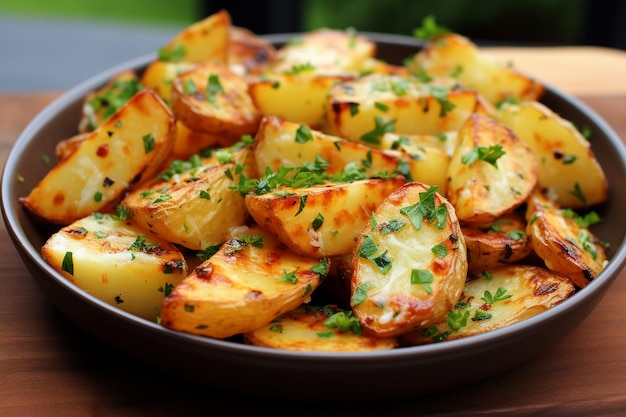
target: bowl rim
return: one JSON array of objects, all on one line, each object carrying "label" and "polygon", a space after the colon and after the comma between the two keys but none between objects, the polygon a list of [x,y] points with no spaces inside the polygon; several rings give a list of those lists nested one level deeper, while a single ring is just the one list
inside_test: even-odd
[{"label": "bowl rim", "polygon": [[[15,196],[15,167],[21,155],[33,136],[62,109],[84,97],[85,93],[102,84],[113,75],[125,69],[142,67],[157,57],[156,53],[150,53],[118,64],[87,79],[66,91],[56,98],[34,117],[22,132],[10,149],[2,171],[1,194],[1,208],[7,231],[15,245],[22,248],[20,255],[26,257],[46,273],[47,277],[77,297],[84,299],[94,307],[136,326],[140,327],[161,337],[168,337],[181,343],[213,348],[217,351],[226,351],[244,354],[253,357],[276,358],[310,362],[350,362],[359,363],[373,360],[402,361],[409,359],[434,357],[477,347],[481,345],[497,343],[512,336],[532,331],[539,323],[551,321],[562,315],[571,313],[587,300],[607,291],[613,281],[626,264],[626,239],[622,240],[605,269],[582,290],[563,302],[542,313],[505,327],[470,337],[436,343],[382,351],[364,352],[302,352],[253,346],[174,331],[111,306],[72,284],[43,260],[37,247],[30,242],[17,216],[17,210],[23,210]],[[611,126],[590,107],[575,97],[544,83],[547,93],[569,102],[575,109],[585,114],[604,134],[618,152],[620,161],[626,166],[626,147]],[[419,48],[422,42],[409,36],[369,32],[358,32],[379,43],[392,43]],[[260,36],[271,43],[283,43],[300,33],[287,33]]]}]

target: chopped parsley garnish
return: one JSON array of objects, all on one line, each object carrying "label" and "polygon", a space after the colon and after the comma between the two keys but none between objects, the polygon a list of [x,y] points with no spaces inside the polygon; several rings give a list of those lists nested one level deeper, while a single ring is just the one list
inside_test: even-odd
[{"label": "chopped parsley garnish", "polygon": [[134,78],[130,79],[125,79],[115,80],[109,87],[98,93],[89,99],[88,103],[95,112],[103,111],[102,116],[103,120],[107,119],[127,103],[130,98],[143,88],[139,80]]},{"label": "chopped parsley garnish", "polygon": [[145,153],[147,154],[154,150],[155,146],[155,139],[154,134],[150,133],[143,136],[142,139],[143,140]]},{"label": "chopped parsley garnish", "polygon": [[443,204],[435,208],[435,203],[434,194],[438,191],[438,186],[431,186],[427,191],[419,193],[420,199],[419,203],[409,206],[401,208],[400,213],[407,216],[416,230],[420,230],[423,224],[424,219],[430,223],[435,223],[435,227],[442,230],[445,226],[447,218],[447,206]]},{"label": "chopped parsley garnish", "polygon": [[370,260],[384,275],[391,269],[392,265],[392,261],[388,254],[387,250],[381,254],[377,254],[378,250],[378,247],[371,235],[366,235],[360,247],[358,252],[360,257]]},{"label": "chopped parsley garnish", "polygon": [[328,328],[333,329],[338,329],[341,333],[350,332],[354,333],[356,335],[360,335],[362,330],[360,324],[358,320],[351,311],[347,312],[338,312],[332,315],[325,320],[324,323]]},{"label": "chopped parsley garnish", "polygon": [[502,147],[503,146],[495,144],[488,147],[478,146],[474,148],[468,153],[463,156],[461,160],[463,164],[471,165],[480,160],[484,161],[492,165],[496,168],[498,168],[497,161],[501,156],[505,155],[505,152]]},{"label": "chopped parsley garnish", "polygon": [[353,306],[357,306],[367,299],[367,290],[369,286],[367,282],[362,284],[358,285],[352,297],[352,304]]},{"label": "chopped parsley garnish", "polygon": [[295,269],[294,271],[289,272],[283,271],[283,275],[277,279],[280,282],[285,282],[294,283],[294,284],[298,282],[298,278],[297,277]]},{"label": "chopped parsley garnish", "polygon": [[258,248],[262,248],[264,243],[264,235],[244,235],[232,240],[227,243],[228,247],[225,252],[227,254],[232,254],[241,250],[247,246],[251,245]]},{"label": "chopped parsley garnish", "polygon": [[432,294],[432,289],[431,285],[434,281],[434,275],[428,270],[417,269],[413,269],[411,272],[410,281],[412,285],[421,285],[428,294]]},{"label": "chopped parsley garnish", "polygon": [[385,133],[389,133],[395,131],[395,120],[385,122],[384,118],[380,116],[376,116],[374,122],[375,122],[375,126],[373,130],[365,133],[360,138],[361,141],[371,144],[380,144],[381,140],[380,139]]},{"label": "chopped parsley garnish", "polygon": [[195,254],[197,257],[203,261],[207,260],[208,259],[216,253],[217,253],[221,246],[222,245],[211,245]]},{"label": "chopped parsley garnish", "polygon": [[311,227],[316,231],[323,225],[324,221],[325,220],[323,215],[320,213],[318,213],[318,214],[311,224]]},{"label": "chopped parsley garnish", "polygon": [[159,243],[151,243],[147,242],[145,236],[141,235],[137,236],[135,240],[128,249],[130,251],[136,252],[140,251],[142,252],[146,252],[159,246]]},{"label": "chopped parsley garnish", "polygon": [[484,292],[484,296],[480,299],[491,305],[499,301],[502,301],[512,297],[510,296],[513,296],[509,294],[505,295],[507,291],[504,287],[499,287],[496,291],[495,295],[492,295],[490,291],[486,290]]},{"label": "chopped parsley garnish", "polygon": [[216,100],[216,95],[220,93],[225,93],[217,74],[209,74],[208,81],[206,89],[205,96],[206,100],[210,103],[215,107],[219,107]]},{"label": "chopped parsley garnish", "polygon": [[418,38],[424,40],[431,40],[439,36],[446,34],[451,33],[451,30],[441,25],[437,24],[435,17],[432,15],[427,15],[422,22],[422,26],[414,30],[413,35]]},{"label": "chopped parsley garnish", "polygon": [[294,65],[288,70],[284,71],[284,74],[289,75],[296,75],[304,72],[311,71],[312,71],[316,68],[310,63],[309,62],[302,64],[298,65]]},{"label": "chopped parsley garnish", "polygon": [[184,57],[186,53],[184,46],[180,44],[177,44],[170,48],[164,47],[160,48],[158,52],[158,60],[166,62],[177,62],[181,61]]},{"label": "chopped parsley garnish", "polygon": [[469,318],[470,312],[466,310],[467,311],[463,311],[458,309],[452,309],[446,316],[445,320],[450,329],[454,331],[458,331],[459,330],[467,325],[467,319]]},{"label": "chopped parsley garnish", "polygon": [[569,193],[573,195],[580,200],[585,204],[587,204],[587,200],[585,195],[580,186],[579,183],[575,183],[574,189],[569,191]]},{"label": "chopped parsley garnish", "polygon": [[444,243],[440,243],[437,245],[433,246],[431,250],[434,254],[440,258],[445,258],[448,254],[448,250],[445,244]]},{"label": "chopped parsley garnish", "polygon": [[323,277],[327,276],[328,266],[328,262],[329,262],[328,258],[322,258],[319,262],[319,263],[310,268],[311,271]]},{"label": "chopped parsley garnish", "polygon": [[573,219],[578,226],[585,228],[602,221],[602,219],[596,211],[591,211],[587,213],[583,216],[578,215],[574,210],[567,208],[560,210],[564,217]]},{"label": "chopped parsley garnish", "polygon": [[65,254],[62,261],[61,269],[71,275],[75,274],[74,273],[73,257],[73,253],[68,251]]},{"label": "chopped parsley garnish", "polygon": [[300,125],[296,132],[295,141],[302,144],[313,140],[313,136],[311,130],[308,126],[304,125]]}]

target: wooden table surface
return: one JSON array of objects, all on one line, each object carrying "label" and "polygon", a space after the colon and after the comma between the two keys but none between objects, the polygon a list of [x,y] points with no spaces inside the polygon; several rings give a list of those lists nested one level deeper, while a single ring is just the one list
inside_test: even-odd
[{"label": "wooden table surface", "polygon": [[[401,416],[418,415],[466,416],[470,415],[601,416],[626,416],[626,269],[621,275],[602,302],[580,326],[543,354],[509,371],[468,387],[423,398],[372,404],[363,407],[353,404],[336,405],[292,404],[217,393],[144,367],[81,331],[53,307],[30,276],[13,247],[3,223],[0,227],[0,252],[4,259],[0,274],[3,296],[0,302],[0,416],[135,416],[214,415],[306,416],[321,415]],[[600,48],[494,48],[493,54],[582,99],[608,121],[622,138],[626,138],[626,52]],[[0,95],[0,161],[3,165],[11,146],[30,119],[56,96],[57,92]],[[410,381],[385,381],[385,383],[410,383]]]}]

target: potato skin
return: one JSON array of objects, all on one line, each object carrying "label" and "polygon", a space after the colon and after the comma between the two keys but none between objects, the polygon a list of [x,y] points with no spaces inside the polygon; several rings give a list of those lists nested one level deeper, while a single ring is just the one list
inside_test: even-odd
[{"label": "potato skin", "polygon": [[214,338],[225,338],[257,329],[308,300],[328,271],[328,261],[294,254],[273,236],[256,226],[243,231],[236,237],[224,244],[217,253],[194,269],[165,299],[161,311],[161,324],[171,329]]},{"label": "potato skin", "polygon": [[[538,163],[531,149],[508,128],[491,117],[473,113],[460,130],[457,140],[457,146],[451,160],[448,171],[447,197],[455,208],[458,218],[464,222],[482,223],[491,221],[523,204],[536,185],[538,174]],[[467,157],[480,149],[490,149],[499,145],[504,153],[493,164],[481,159],[468,162]]]},{"label": "potato skin", "polygon": [[20,199],[21,204],[36,216],[53,223],[67,225],[96,211],[106,211],[119,203],[127,191],[155,175],[172,148],[175,134],[175,124],[173,116],[163,101],[151,90],[142,90],[133,96],[127,104],[109,118],[83,141],[69,156],[58,163],[31,191],[28,196]]},{"label": "potato skin", "polygon": [[248,344],[278,349],[301,351],[346,352],[357,352],[387,350],[395,348],[398,344],[397,338],[381,338],[363,335],[359,332],[349,331],[342,331],[337,328],[329,328],[324,322],[334,314],[350,314],[350,312],[330,305],[321,307],[305,305],[300,307],[281,316],[270,323],[250,332],[244,334],[244,341]]},{"label": "potato skin", "polygon": [[[78,287],[108,304],[120,309],[148,320],[155,321],[165,295],[187,275],[187,266],[184,256],[173,244],[155,237],[130,220],[114,220],[110,214],[94,214],[78,220],[55,233],[47,240],[41,250],[42,256],[53,268]],[[71,264],[66,262],[67,256],[71,256]]]},{"label": "potato skin", "polygon": [[526,231],[530,237],[533,250],[545,263],[548,268],[569,277],[576,286],[583,288],[603,270],[608,261],[606,253],[601,241],[587,228],[579,226],[573,218],[566,217],[558,204],[549,200],[541,191],[537,191],[529,198],[526,216],[528,222]]},{"label": "potato skin", "polygon": [[[376,226],[367,226],[362,232],[352,261],[353,273],[351,282],[352,294],[351,304],[355,315],[359,318],[364,334],[371,334],[381,337],[399,336],[420,327],[428,327],[443,318],[458,300],[467,276],[467,263],[465,243],[458,220],[450,203],[427,185],[415,182],[404,185],[389,196],[375,211]],[[431,205],[437,216],[435,221],[421,212]],[[418,230],[413,224],[421,219],[423,223]],[[406,210],[413,214],[405,215]]]},{"label": "potato skin", "polygon": [[240,139],[242,135],[256,133],[261,116],[248,93],[248,84],[244,77],[232,71],[226,65],[210,63],[206,63],[198,65],[176,77],[173,82],[172,89],[172,110],[177,119],[193,130],[224,137],[223,146],[231,145]]},{"label": "potato skin", "polygon": [[541,267],[522,265],[508,265],[489,270],[480,276],[466,283],[459,301],[446,318],[431,326],[403,336],[400,344],[404,346],[425,344],[468,337],[501,328],[534,316],[551,308],[574,294],[576,288],[567,277]]},{"label": "potato skin", "polygon": [[461,228],[464,235],[468,253],[468,271],[469,275],[483,272],[501,265],[521,261],[532,253],[530,238],[526,232],[526,220],[521,216],[514,213],[508,213],[492,222],[481,224],[462,224]]}]

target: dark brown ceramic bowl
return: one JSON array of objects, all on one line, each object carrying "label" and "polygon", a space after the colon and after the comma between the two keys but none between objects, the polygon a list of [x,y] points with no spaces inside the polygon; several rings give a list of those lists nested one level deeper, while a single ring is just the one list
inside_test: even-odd
[{"label": "dark brown ceramic bowl", "polygon": [[[610,262],[606,269],[584,289],[553,309],[509,327],[478,336],[431,345],[368,353],[313,353],[275,350],[194,336],[172,331],[114,308],[75,287],[43,261],[39,251],[50,232],[33,223],[18,203],[18,198],[27,194],[51,167],[40,162],[42,154],[53,155],[56,142],[75,133],[84,94],[102,84],[120,70],[130,68],[141,69],[156,56],[150,55],[120,65],[79,84],[51,104],[34,119],[18,139],[7,160],[2,177],[2,209],[6,226],[25,264],[44,292],[62,312],[86,331],[124,352],[159,369],[180,374],[193,381],[242,393],[262,396],[305,399],[339,376],[342,382],[339,389],[324,389],[325,399],[367,398],[372,400],[421,395],[441,391],[483,379],[514,366],[545,350],[573,329],[593,311],[626,263],[625,226],[626,194],[620,192],[626,182],[626,150],[612,129],[592,110],[577,100],[552,88],[548,88],[544,103],[578,126],[587,126],[591,128],[594,151],[609,179],[609,203],[598,209],[605,221],[593,230],[605,241],[610,243]],[[366,34],[379,44],[379,56],[387,61],[399,63],[419,48],[418,40],[394,35]],[[268,36],[271,42],[282,44],[291,34]]]}]

